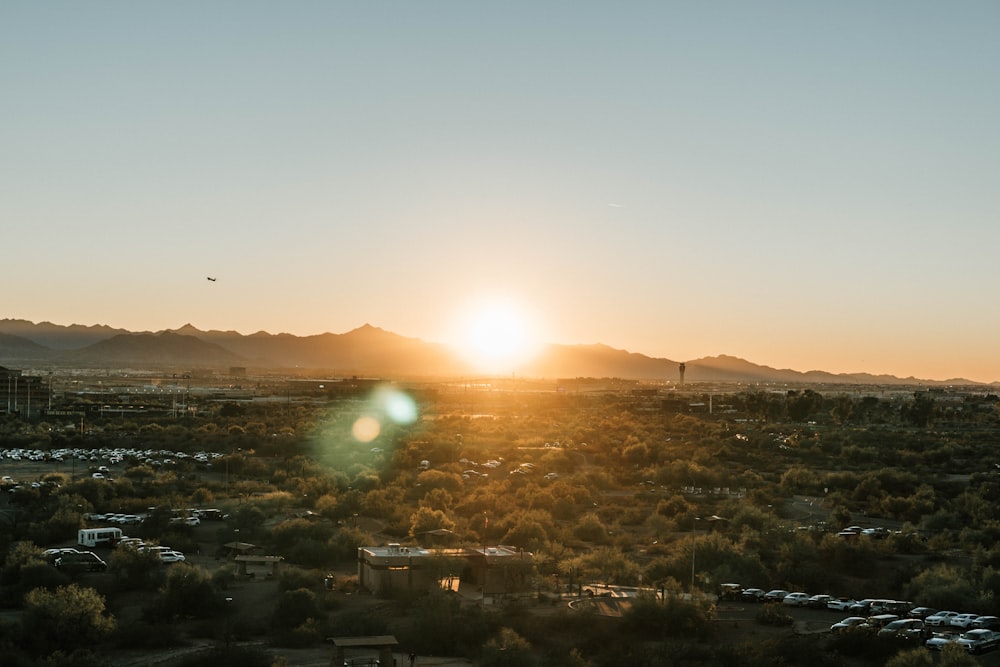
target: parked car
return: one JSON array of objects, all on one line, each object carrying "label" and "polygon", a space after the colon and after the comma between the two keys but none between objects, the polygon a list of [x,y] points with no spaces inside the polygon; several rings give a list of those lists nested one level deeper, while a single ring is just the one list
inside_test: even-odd
[{"label": "parked car", "polygon": [[885,603],[885,613],[892,613],[902,615],[908,615],[909,611],[915,607],[914,603],[910,601],[894,600]]},{"label": "parked car", "polygon": [[751,602],[761,602],[766,592],[759,588],[747,588],[742,591],[741,597],[744,601]]},{"label": "parked car", "polygon": [[848,611],[856,615],[868,615],[871,611],[871,606],[877,599],[866,598],[861,600],[857,601],[848,608]]},{"label": "parked car", "polygon": [[949,611],[939,611],[934,614],[926,617],[924,620],[925,624],[932,627],[950,627],[952,618],[959,616],[959,612]]},{"label": "parked car", "polygon": [[791,606],[806,606],[810,598],[809,594],[802,592],[792,592],[782,598],[782,603]]},{"label": "parked car", "polygon": [[824,609],[828,608],[828,602],[834,599],[831,595],[820,594],[818,595],[814,595],[809,598],[806,603],[806,607],[817,609]]},{"label": "parked car", "polygon": [[[898,607],[896,600],[886,599],[874,599],[869,606],[869,610],[871,614],[897,613],[891,608]],[[904,611],[908,611],[912,605],[908,605]]]},{"label": "parked car", "polygon": [[742,586],[737,583],[724,583],[720,585],[719,598],[725,600],[732,600],[741,599],[743,590]]},{"label": "parked car", "polygon": [[942,650],[944,646],[954,642],[958,639],[959,635],[953,632],[945,632],[941,633],[934,633],[932,637],[926,640],[924,646],[930,650]]},{"label": "parked car", "polygon": [[899,619],[898,615],[890,614],[879,614],[868,617],[867,622],[868,626],[874,631],[878,631],[885,627],[889,624]]},{"label": "parked car", "polygon": [[889,623],[877,632],[877,636],[885,638],[891,638],[910,641],[923,639],[927,638],[930,634],[921,619],[898,619]]},{"label": "parked car", "polygon": [[52,548],[44,550],[43,555],[50,564],[54,564],[58,558],[65,554],[70,554],[83,553],[75,548]]},{"label": "parked car", "polygon": [[964,629],[970,629],[971,625],[979,616],[978,614],[964,613],[951,618],[950,623],[953,627]]},{"label": "parked car", "polygon": [[170,550],[166,551],[159,551],[158,554],[162,562],[166,564],[169,563],[182,562],[186,560],[184,554],[177,551]]},{"label": "parked car", "polygon": [[772,589],[765,594],[763,598],[763,602],[781,602],[790,592],[786,590],[780,589]]},{"label": "parked car", "polygon": [[831,626],[830,631],[836,634],[867,628],[867,618],[858,616],[852,616],[843,619]]},{"label": "parked car", "polygon": [[80,571],[97,572],[107,570],[107,563],[93,552],[87,551],[82,552],[69,552],[61,554],[55,561],[54,565],[58,569],[66,571]]},{"label": "parked car", "polygon": [[1000,617],[989,615],[983,615],[985,616],[980,616],[973,621],[970,627],[974,629],[988,629],[998,631],[1000,631]]},{"label": "parked car", "polygon": [[888,536],[889,532],[887,528],[881,527],[862,528],[861,534],[869,537],[873,539],[882,539]]},{"label": "parked car", "polygon": [[854,599],[845,597],[840,597],[827,601],[827,609],[838,611],[848,611],[856,602]]},{"label": "parked car", "polygon": [[137,550],[146,544],[141,538],[131,537],[124,537],[118,542],[117,549],[132,549]]},{"label": "parked car", "polygon": [[924,619],[929,616],[937,613],[938,610],[933,608],[920,606],[922,607],[916,607],[910,610],[907,614],[908,617],[913,618]]},{"label": "parked car", "polygon": [[990,630],[981,628],[969,630],[962,634],[959,638],[955,640],[955,643],[963,646],[969,653],[978,654],[993,650],[1000,646],[1000,633]]},{"label": "parked car", "polygon": [[200,525],[201,521],[197,516],[189,516],[185,517],[174,517],[170,519],[169,523],[176,525],[184,525],[194,527]]}]

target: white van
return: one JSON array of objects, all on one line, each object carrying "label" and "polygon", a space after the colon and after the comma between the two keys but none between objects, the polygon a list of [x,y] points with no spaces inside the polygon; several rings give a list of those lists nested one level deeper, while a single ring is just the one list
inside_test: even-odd
[{"label": "white van", "polygon": [[121,528],[109,527],[104,528],[94,528],[80,529],[78,532],[78,545],[87,547],[108,546],[108,547],[115,546],[122,539],[123,535]]}]

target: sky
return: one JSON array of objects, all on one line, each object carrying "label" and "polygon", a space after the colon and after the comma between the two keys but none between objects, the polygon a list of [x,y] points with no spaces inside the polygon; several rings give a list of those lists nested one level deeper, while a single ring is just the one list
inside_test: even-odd
[{"label": "sky", "polygon": [[882,373],[926,379],[1000,380],[1000,261],[1000,3],[987,1],[631,1],[379,2],[212,0],[160,2],[0,0],[0,214],[5,282],[0,317],[154,331],[181,327],[306,335],[347,332],[366,323],[423,340],[453,343],[471,308],[503,300],[545,343],[595,343],[677,361],[724,354],[783,369]]}]

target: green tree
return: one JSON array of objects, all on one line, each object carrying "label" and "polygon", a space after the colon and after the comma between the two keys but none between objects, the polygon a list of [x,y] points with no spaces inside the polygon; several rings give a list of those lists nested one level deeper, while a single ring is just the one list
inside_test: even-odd
[{"label": "green tree", "polygon": [[574,536],[581,540],[602,544],[608,543],[608,531],[606,527],[600,519],[597,514],[591,512],[581,517],[573,531]]},{"label": "green tree", "polygon": [[409,532],[410,536],[416,536],[437,530],[452,530],[455,526],[455,522],[448,517],[442,510],[433,510],[427,507],[420,507],[411,515]]},{"label": "green tree", "polygon": [[902,651],[888,660],[885,664],[885,667],[932,667],[934,663],[933,655],[925,649],[921,648],[917,648],[909,650]]},{"label": "green tree", "polygon": [[224,600],[214,587],[211,574],[199,567],[185,563],[177,563],[169,568],[157,602],[155,606],[155,613],[159,618],[210,617],[224,608]]},{"label": "green tree", "polygon": [[24,640],[49,652],[56,649],[68,651],[78,648],[88,647],[109,637],[116,627],[116,619],[106,611],[104,598],[91,588],[70,584],[52,591],[41,588],[32,589],[25,597],[25,614],[23,620]]},{"label": "green tree", "polygon": [[490,639],[483,647],[480,663],[481,667],[532,667],[536,664],[529,642],[512,629],[504,627],[500,629],[498,635]]},{"label": "green tree", "polygon": [[979,661],[968,653],[964,648],[956,644],[950,644],[943,647],[939,667],[978,667]]},{"label": "green tree", "polygon": [[975,605],[977,598],[975,586],[965,577],[963,572],[949,564],[941,563],[920,572],[904,587],[904,593],[910,600],[920,600],[923,604],[940,609],[960,609],[969,608]]},{"label": "green tree", "polygon": [[123,547],[114,550],[109,557],[109,568],[114,577],[125,587],[131,589],[156,589],[163,577],[163,564],[158,555],[153,551],[141,551],[135,548]]},{"label": "green tree", "polygon": [[673,596],[667,597],[662,604],[650,596],[636,598],[630,608],[623,614],[622,623],[624,629],[646,640],[661,640],[666,637],[679,637],[705,639],[712,635],[711,614],[707,604],[698,604]]},{"label": "green tree", "polygon": [[321,621],[325,619],[325,614],[321,608],[316,594],[304,588],[283,592],[272,615],[272,623],[275,628],[281,630],[290,630],[300,626],[310,619]]}]

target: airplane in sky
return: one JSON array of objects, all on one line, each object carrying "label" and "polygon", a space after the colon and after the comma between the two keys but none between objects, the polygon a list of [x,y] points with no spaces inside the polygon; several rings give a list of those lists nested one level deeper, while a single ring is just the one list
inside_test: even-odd
[{"label": "airplane in sky", "polygon": [[214,277],[207,277],[207,280],[213,282],[214,282],[218,279]]}]

